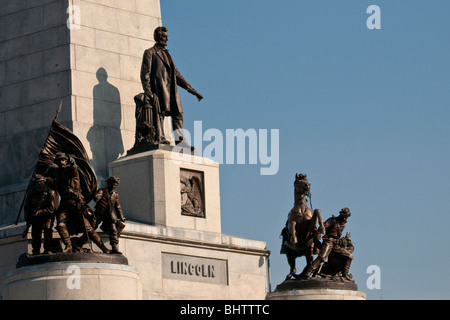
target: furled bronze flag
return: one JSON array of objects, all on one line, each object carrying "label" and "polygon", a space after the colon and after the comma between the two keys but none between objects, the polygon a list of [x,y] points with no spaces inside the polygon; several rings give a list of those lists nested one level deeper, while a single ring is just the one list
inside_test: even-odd
[{"label": "furled bronze flag", "polygon": [[51,127],[47,140],[39,156],[36,167],[36,174],[42,174],[46,171],[48,167],[54,163],[55,156],[57,152],[62,152],[71,157],[74,158],[79,169],[80,181],[83,195],[87,204],[93,199],[93,194],[97,191],[98,183],[94,170],[90,164],[88,155],[81,141],[67,128],[54,120]]},{"label": "furled bronze flag", "polygon": [[[88,155],[81,141],[66,127],[58,123],[57,120],[58,115],[61,109],[61,104],[53,121],[47,138],[44,147],[41,149],[33,175],[38,174],[44,174],[49,166],[54,164],[54,160],[57,152],[62,152],[74,159],[78,167],[83,197],[88,204],[91,201],[98,187],[98,181],[94,170],[90,164]],[[23,202],[17,217],[16,224],[18,224],[19,219],[23,206]],[[24,196],[25,198],[30,186],[29,185]]]}]

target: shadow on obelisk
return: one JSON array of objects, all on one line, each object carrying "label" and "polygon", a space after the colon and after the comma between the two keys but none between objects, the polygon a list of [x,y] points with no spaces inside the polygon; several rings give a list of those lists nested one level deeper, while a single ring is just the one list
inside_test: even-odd
[{"label": "shadow on obelisk", "polygon": [[99,82],[93,89],[93,125],[90,129],[87,135],[87,140],[89,141],[92,154],[91,164],[94,168],[99,180],[105,180],[109,175],[108,164],[116,159],[125,152],[121,132],[122,113],[120,92],[115,86],[108,82],[108,76],[107,71],[103,68],[99,68],[96,75]]}]

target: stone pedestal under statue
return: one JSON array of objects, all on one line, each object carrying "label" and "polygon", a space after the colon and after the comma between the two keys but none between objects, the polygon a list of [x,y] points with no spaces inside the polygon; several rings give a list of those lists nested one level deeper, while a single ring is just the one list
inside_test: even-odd
[{"label": "stone pedestal under statue", "polygon": [[358,291],[358,287],[355,283],[349,282],[344,282],[328,280],[320,278],[308,278],[310,279],[292,280],[286,280],[276,287],[275,291],[267,294],[266,300],[366,300],[366,293]]},{"label": "stone pedestal under statue", "polygon": [[21,257],[17,264],[17,268],[7,273],[3,295],[3,300],[142,300],[142,286],[139,275],[135,268],[128,265],[127,259],[121,255],[86,253],[80,253],[64,254],[56,254]]},{"label": "stone pedestal under statue", "polygon": [[140,273],[143,284],[143,299],[235,300],[239,299],[246,300],[250,299],[263,300],[267,292],[267,260],[270,253],[266,248],[266,242],[235,237],[221,233],[221,226],[219,171],[219,164],[211,160],[198,156],[188,148],[182,150],[173,146],[156,146],[154,150],[129,155],[111,163],[112,174],[120,179],[118,190],[121,205],[127,220],[120,242],[120,250]]},{"label": "stone pedestal under statue", "polygon": [[118,188],[122,208],[126,215],[127,219],[148,224],[210,232],[221,233],[220,205],[219,164],[207,158],[198,156],[189,149],[180,148],[167,145],[162,145],[153,150],[124,157],[110,163],[113,175],[120,178],[120,184]]}]

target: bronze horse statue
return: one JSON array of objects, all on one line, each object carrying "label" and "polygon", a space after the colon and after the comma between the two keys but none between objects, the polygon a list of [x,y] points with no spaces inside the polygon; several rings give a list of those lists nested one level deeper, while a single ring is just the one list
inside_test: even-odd
[{"label": "bronze horse statue", "polygon": [[[281,233],[282,241],[281,254],[286,254],[290,268],[290,272],[285,279],[298,278],[303,277],[313,260],[313,256],[319,252],[321,247],[321,234],[325,233],[322,217],[319,209],[314,210],[307,205],[307,195],[311,201],[310,185],[305,174],[296,174],[294,185],[294,195],[295,201],[294,206],[289,213],[286,224]],[[306,256],[306,265],[302,272],[297,276],[295,264],[296,257]]]}]

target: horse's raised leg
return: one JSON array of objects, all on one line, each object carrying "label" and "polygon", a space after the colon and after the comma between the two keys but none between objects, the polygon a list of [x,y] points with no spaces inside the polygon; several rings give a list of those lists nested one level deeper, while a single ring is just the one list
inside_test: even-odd
[{"label": "horse's raised leg", "polygon": [[[313,217],[314,221],[318,221],[319,227],[319,231],[321,234],[325,234],[325,229],[320,209],[315,209],[313,212]],[[314,224],[315,226],[315,223]]]},{"label": "horse's raised leg", "polygon": [[291,225],[290,232],[291,234],[290,241],[292,244],[296,244],[298,240],[297,241],[296,223],[297,225],[296,221],[291,221]]}]

